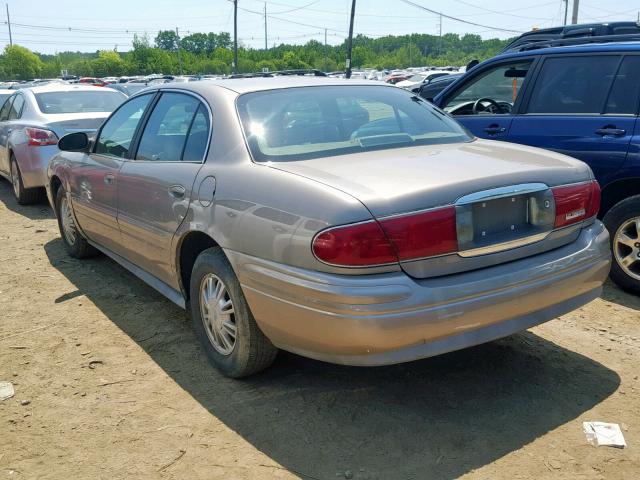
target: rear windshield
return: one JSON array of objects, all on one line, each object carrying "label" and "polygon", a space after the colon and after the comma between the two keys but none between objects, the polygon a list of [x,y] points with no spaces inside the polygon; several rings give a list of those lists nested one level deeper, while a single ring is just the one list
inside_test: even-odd
[{"label": "rear windshield", "polygon": [[90,112],[113,112],[126,98],[122,93],[111,90],[106,90],[96,86],[96,91],[80,91],[50,92],[36,93],[35,95],[40,111],[45,114],[60,114]]},{"label": "rear windshield", "polygon": [[257,161],[282,161],[318,158],[386,148],[463,142],[472,139],[458,123],[419,97],[403,90],[392,87],[355,85],[351,86],[328,86],[295,88],[247,93],[238,98],[238,108],[252,156]]}]

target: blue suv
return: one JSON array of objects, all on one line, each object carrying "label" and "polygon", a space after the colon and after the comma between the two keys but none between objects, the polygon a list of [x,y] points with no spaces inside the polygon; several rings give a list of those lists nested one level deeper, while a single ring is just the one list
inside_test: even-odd
[{"label": "blue suv", "polygon": [[478,137],[512,142],[549,149],[578,158],[590,165],[602,189],[602,204],[600,215],[611,234],[614,259],[610,278],[623,288],[640,295],[640,120],[640,41],[611,41],[613,37],[603,37],[600,44],[592,36],[580,46],[575,38],[561,46],[553,46],[554,42],[518,45],[512,50],[479,64],[436,96],[433,102],[454,117]]}]

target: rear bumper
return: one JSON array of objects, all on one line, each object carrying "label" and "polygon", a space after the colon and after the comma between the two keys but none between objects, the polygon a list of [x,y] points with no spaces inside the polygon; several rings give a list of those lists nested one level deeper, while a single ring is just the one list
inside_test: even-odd
[{"label": "rear bumper", "polygon": [[22,145],[14,148],[14,153],[18,163],[22,177],[24,186],[26,188],[44,187],[47,182],[47,169],[50,159],[59,152],[57,145],[41,146],[36,146]]},{"label": "rear bumper", "polygon": [[402,272],[361,276],[334,275],[299,269],[258,259],[230,251],[226,252],[240,281],[250,307],[260,327],[277,347],[312,358],[349,365],[383,365],[415,360],[475,345],[506,336],[547,321],[575,309],[597,297],[609,272],[611,258],[608,235],[600,221],[582,230],[576,242],[548,252],[508,263],[469,272],[422,280],[413,279]]}]

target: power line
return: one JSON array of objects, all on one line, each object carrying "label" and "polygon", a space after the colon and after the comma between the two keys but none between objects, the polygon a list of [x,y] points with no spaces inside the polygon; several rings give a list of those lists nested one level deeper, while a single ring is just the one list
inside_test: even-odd
[{"label": "power line", "polygon": [[[462,0],[454,0],[455,2],[474,8],[484,11],[488,13],[501,15],[530,20],[543,20],[548,21],[548,18],[526,16],[508,13],[504,11],[500,11],[494,10],[479,6],[469,2]],[[554,4],[557,2],[553,2]]]},{"label": "power line", "polygon": [[486,25],[468,21],[460,18],[451,16],[428,8],[413,2],[409,0],[399,0],[404,3],[429,12],[438,15],[440,15],[445,18],[470,25],[486,28],[490,30],[507,32],[512,33],[516,33],[520,34],[524,32],[515,30],[489,26]]}]

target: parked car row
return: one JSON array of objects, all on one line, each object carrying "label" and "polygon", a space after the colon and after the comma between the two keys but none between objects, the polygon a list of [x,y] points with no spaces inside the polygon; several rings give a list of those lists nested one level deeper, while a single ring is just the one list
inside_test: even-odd
[{"label": "parked car row", "polygon": [[[529,43],[483,63],[456,78],[431,103],[412,91],[365,79],[344,80],[313,75],[279,75],[150,85],[126,99],[121,93],[113,112],[93,133],[90,128],[54,130],[63,119],[47,118],[38,127],[13,117],[24,111],[16,92],[0,109],[0,144],[3,128],[22,130],[28,149],[57,145],[44,180],[48,200],[56,212],[63,244],[70,255],[81,259],[102,251],[181,307],[189,309],[195,330],[211,362],[229,377],[244,377],[269,366],[279,349],[330,362],[353,365],[383,365],[424,358],[503,337],[562,315],[599,296],[614,257],[612,278],[624,288],[640,291],[640,154],[640,41],[529,49]],[[9,158],[6,177],[24,182],[19,162]],[[108,88],[68,87],[106,93]],[[34,135],[27,130],[35,128],[50,132]],[[34,97],[41,91],[34,87],[27,92]]]}]

